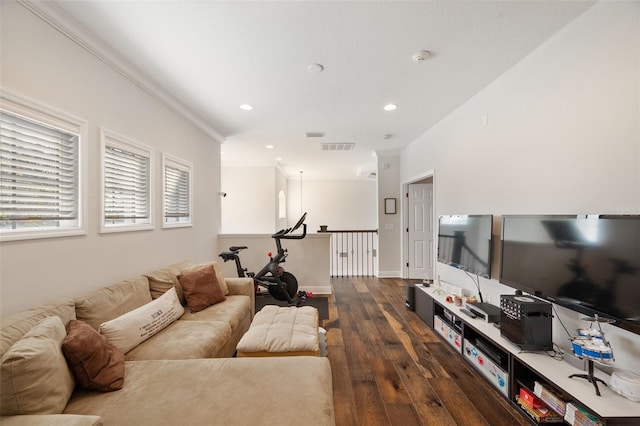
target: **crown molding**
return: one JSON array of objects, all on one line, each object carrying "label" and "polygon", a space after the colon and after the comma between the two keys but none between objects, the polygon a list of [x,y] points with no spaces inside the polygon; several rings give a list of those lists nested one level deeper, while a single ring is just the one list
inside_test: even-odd
[{"label": "crown molding", "polygon": [[152,82],[149,78],[113,49],[94,35],[77,21],[71,17],[59,6],[52,2],[46,1],[40,1],[18,0],[19,3],[37,16],[120,74],[139,88],[182,117],[220,144],[224,142],[226,138],[192,110],[184,105],[160,86]]}]

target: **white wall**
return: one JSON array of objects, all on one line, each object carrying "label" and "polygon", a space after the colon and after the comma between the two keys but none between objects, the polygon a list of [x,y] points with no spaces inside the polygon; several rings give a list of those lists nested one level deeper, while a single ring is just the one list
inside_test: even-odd
[{"label": "white wall", "polygon": [[[288,178],[288,211],[289,223],[293,224],[300,216],[302,212],[307,212],[308,232],[318,232],[320,225],[327,225],[329,230],[370,230],[377,229],[377,205],[376,184],[375,180],[308,180],[296,178]],[[300,190],[302,186],[302,203],[300,197]]]},{"label": "white wall", "polygon": [[[354,179],[350,180],[307,180],[298,176],[288,178],[276,167],[222,167],[221,177],[222,189],[228,195],[221,200],[222,208],[220,233],[231,234],[270,234],[280,229],[293,226],[304,212],[307,212],[308,233],[318,232],[320,225],[326,225],[331,229],[377,229],[377,192],[375,180]],[[278,218],[278,193],[281,189],[286,193],[287,217],[284,221]]]},{"label": "white wall", "polygon": [[[499,219],[502,214],[599,213],[640,214],[640,2],[601,2],[594,6],[481,92],[419,138],[401,153],[401,181],[407,182],[429,170],[434,170],[436,214],[493,213],[497,218],[494,231],[499,239]],[[609,337],[616,352],[616,367],[638,369],[637,360],[640,356],[640,337],[611,326]],[[471,280],[460,271],[438,264],[437,272],[443,279],[475,291]],[[493,280],[481,279],[482,293],[497,304],[500,294],[514,291]],[[567,321],[569,329],[576,324],[585,325],[576,313],[560,309],[561,316]],[[566,337],[556,324],[554,340],[567,346]],[[488,126],[481,125],[484,114],[488,114]],[[499,276],[494,266],[494,278]]]},{"label": "white wall", "polygon": [[[20,310],[59,298],[78,296],[95,288],[137,275],[172,262],[188,259],[202,261],[213,258],[219,221],[219,202],[217,195],[220,187],[219,144],[147,94],[104,63],[37,17],[16,2],[2,2],[0,29],[0,67],[2,87],[52,107],[82,118],[88,122],[89,136],[89,167],[88,234],[84,236],[8,242],[0,242],[0,314],[3,318]],[[100,202],[100,147],[98,125],[155,147],[155,227],[153,231],[99,234]],[[161,230],[161,155],[163,151],[193,163],[194,181],[193,228]]]},{"label": "white wall", "polygon": [[275,167],[223,167],[221,172],[222,190],[228,194],[222,200],[221,225],[220,232],[233,234],[246,233],[252,234],[259,233],[266,233],[270,234],[276,231],[277,206],[276,171]]},{"label": "white wall", "polygon": [[[276,176],[275,189],[275,212],[276,224],[275,229],[278,230],[283,229],[288,227],[289,220],[294,218],[289,218],[286,211],[287,210],[286,205],[288,201],[288,181],[286,176],[280,169],[276,168],[275,172]],[[279,194],[281,190],[285,195],[285,214],[286,218],[279,218]]]},{"label": "white wall", "polygon": [[[402,247],[401,243],[402,231],[402,216],[403,196],[400,181],[400,158],[399,153],[387,153],[377,152],[378,162],[377,174],[378,224],[379,233],[378,256],[379,277],[402,277]],[[384,198],[396,198],[396,214],[385,214]]]}]

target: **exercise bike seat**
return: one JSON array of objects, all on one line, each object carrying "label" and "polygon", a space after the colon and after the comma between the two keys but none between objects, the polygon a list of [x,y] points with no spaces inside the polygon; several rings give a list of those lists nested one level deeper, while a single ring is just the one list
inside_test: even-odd
[{"label": "exercise bike seat", "polygon": [[230,245],[229,250],[233,252],[237,252],[241,250],[249,248],[246,246],[231,246]]}]

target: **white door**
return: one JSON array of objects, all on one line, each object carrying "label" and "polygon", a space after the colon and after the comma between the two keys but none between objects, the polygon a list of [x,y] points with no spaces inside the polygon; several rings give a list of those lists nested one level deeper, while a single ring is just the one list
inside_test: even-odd
[{"label": "white door", "polygon": [[434,247],[433,226],[433,184],[430,183],[426,184],[410,184],[408,187],[408,202],[409,206],[408,210],[409,214],[408,221],[408,278],[413,279],[433,279],[434,275],[433,254]]}]

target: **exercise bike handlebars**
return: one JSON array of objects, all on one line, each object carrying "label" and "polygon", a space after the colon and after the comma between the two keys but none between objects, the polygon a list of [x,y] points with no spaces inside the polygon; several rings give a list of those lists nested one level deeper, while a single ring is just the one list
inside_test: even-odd
[{"label": "exercise bike handlebars", "polygon": [[282,230],[277,233],[272,235],[272,238],[287,239],[302,239],[306,237],[306,233],[307,225],[303,223],[303,230],[302,234],[291,235],[290,232],[292,232],[293,228],[290,228],[286,230]]},{"label": "exercise bike handlebars", "polygon": [[[272,235],[272,238],[293,239],[301,239],[305,238],[306,234],[307,227],[304,222],[306,218],[306,211],[292,228],[283,229]],[[300,235],[288,235],[292,232],[296,231],[301,226],[303,226],[303,233]]]}]

